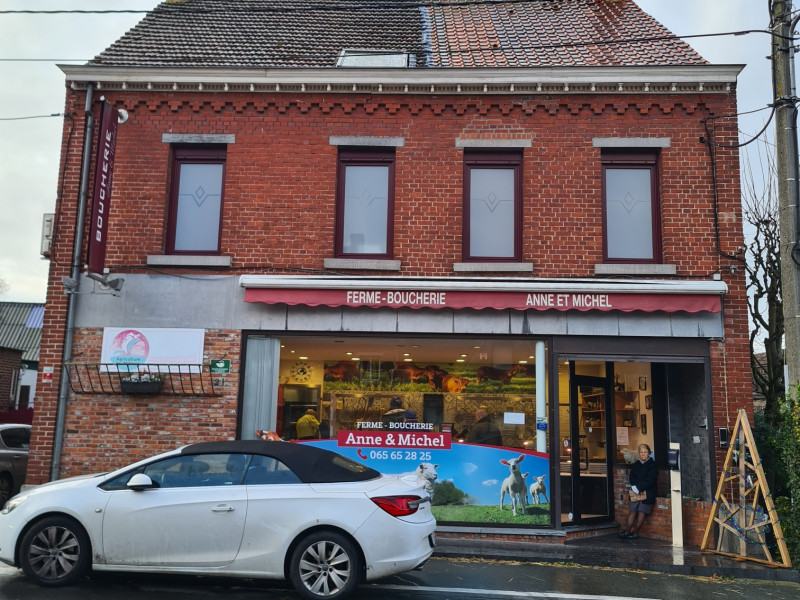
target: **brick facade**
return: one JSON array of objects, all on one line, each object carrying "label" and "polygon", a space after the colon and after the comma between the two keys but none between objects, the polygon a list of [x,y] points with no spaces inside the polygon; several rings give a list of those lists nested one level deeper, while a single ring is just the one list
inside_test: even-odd
[{"label": "brick facade", "polygon": [[[131,116],[120,128],[106,264],[113,273],[149,273],[146,256],[164,254],[171,144],[162,143],[162,134],[236,134],[236,143],[228,144],[221,254],[232,259],[231,269],[167,268],[172,276],[324,273],[323,259],[333,257],[337,148],[329,142],[331,136],[403,137],[405,144],[396,151],[394,258],[401,261],[401,277],[448,278],[462,258],[463,149],[456,147],[455,140],[531,140],[523,155],[523,261],[533,263],[536,278],[592,278],[595,264],[602,263],[601,150],[593,145],[593,138],[668,138],[671,144],[659,154],[663,263],[676,266],[678,279],[690,280],[719,274],[730,290],[724,298],[724,338],[710,341],[714,427],[733,427],[738,409],[752,410],[744,271],[728,270],[735,261],[721,253],[733,253],[743,243],[737,150],[716,147],[716,202],[703,121],[711,116],[736,114],[736,91],[723,93],[556,95],[408,95],[153,92],[104,90],[106,98]],[[222,397],[204,398],[69,395],[60,475],[65,476],[111,468],[184,443],[238,435],[239,361],[234,359],[234,372],[226,376]],[[69,274],[79,178],[85,92],[68,88],[63,143],[64,194],[59,198],[40,367],[54,367],[54,382],[39,384],[28,483],[46,482],[50,477],[67,301],[60,278]],[[206,330],[206,356],[240,356],[242,331]],[[73,355],[86,362],[99,361],[100,328],[77,328]],[[735,118],[715,121],[714,142],[731,145],[738,138]],[[642,531],[661,538],[665,527],[660,506]],[[715,459],[720,464],[725,454],[716,449]],[[359,271],[357,275],[380,275],[384,273]]]}]

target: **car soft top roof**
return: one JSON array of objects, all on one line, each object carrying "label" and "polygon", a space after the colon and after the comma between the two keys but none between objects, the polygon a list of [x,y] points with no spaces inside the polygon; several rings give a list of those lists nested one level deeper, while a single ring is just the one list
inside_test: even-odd
[{"label": "car soft top roof", "polygon": [[279,460],[292,470],[303,483],[324,483],[362,481],[373,479],[382,476],[378,471],[336,453],[310,445],[285,442],[268,442],[261,440],[236,440],[226,441],[203,442],[185,446],[180,453],[186,455],[232,453],[263,455]]}]

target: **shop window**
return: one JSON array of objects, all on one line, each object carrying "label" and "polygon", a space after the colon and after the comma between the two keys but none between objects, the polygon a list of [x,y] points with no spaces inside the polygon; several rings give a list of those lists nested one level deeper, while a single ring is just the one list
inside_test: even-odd
[{"label": "shop window", "polygon": [[221,223],[226,155],[225,146],[183,147],[179,146],[174,149],[167,235],[167,253],[172,254],[214,255],[220,252]]},{"label": "shop window", "polygon": [[518,152],[471,152],[467,151],[464,160],[464,246],[463,253],[465,261],[519,261],[521,257],[521,163],[522,155]]},{"label": "shop window", "polygon": [[395,152],[393,148],[380,148],[358,149],[340,149],[337,176],[336,255],[340,258],[392,258]]},{"label": "shop window", "polygon": [[658,186],[657,154],[651,152],[643,153],[624,153],[604,152],[602,158],[602,178],[604,249],[604,262],[657,263],[661,261],[661,249]]},{"label": "shop window", "polygon": [[[544,341],[498,335],[495,339],[390,336],[382,337],[298,335],[272,338],[274,354],[255,355],[255,335],[249,337],[244,387],[269,397],[269,386],[275,386],[277,406],[248,409],[247,401],[243,404],[242,437],[250,440],[255,429],[274,429],[283,439],[295,439],[297,419],[312,410],[320,424],[320,436],[301,442],[329,449],[364,466],[419,481],[433,499],[432,511],[440,522],[511,524],[515,526],[551,526],[554,513],[550,506],[552,475],[546,373],[548,352]],[[508,493],[502,510],[497,501],[509,476],[519,484],[519,502],[536,480],[538,496],[512,510]],[[262,379],[261,365],[270,376]],[[522,468],[511,469],[509,461]]]}]

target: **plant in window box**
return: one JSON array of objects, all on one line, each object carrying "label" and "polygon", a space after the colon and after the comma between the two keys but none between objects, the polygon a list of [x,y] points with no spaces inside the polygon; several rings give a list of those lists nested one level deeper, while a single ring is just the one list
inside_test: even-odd
[{"label": "plant in window box", "polygon": [[163,385],[163,381],[162,376],[158,373],[143,372],[124,377],[120,379],[121,392],[129,394],[134,394],[155,395],[161,393]]}]

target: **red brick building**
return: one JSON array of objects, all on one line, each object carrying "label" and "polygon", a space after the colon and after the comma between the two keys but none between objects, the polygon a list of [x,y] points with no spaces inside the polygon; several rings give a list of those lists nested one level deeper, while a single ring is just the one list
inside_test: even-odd
[{"label": "red brick building", "polygon": [[[531,476],[545,476],[547,498],[518,515],[498,510],[497,536],[509,525],[569,534],[613,522],[625,498],[626,453],[647,442],[663,469],[669,443],[681,444],[683,492],[702,500],[687,507],[690,522],[711,498],[722,458],[718,429],[732,427],[739,407],[751,411],[746,305],[742,242],[736,109],[737,66],[709,64],[628,0],[530,2],[525,4],[301,3],[193,0],[160,6],[128,34],[85,66],[65,66],[67,92],[62,157],[65,190],[58,200],[41,365],[55,368],[53,382],[39,382],[28,483],[113,468],[184,443],[219,438],[254,438],[256,429],[273,429],[291,440],[297,418],[313,407],[323,420],[324,445],[352,453],[388,472],[421,460],[439,464],[439,479],[465,492],[463,506],[495,504],[505,475],[497,457],[525,455]],[[421,437],[397,439],[383,431],[368,444],[348,443],[348,432],[377,429],[394,396],[415,415]],[[469,439],[479,407],[486,411],[503,441],[488,447]],[[649,534],[668,537],[669,510],[656,509]],[[115,140],[100,118],[103,103],[121,115]],[[438,514],[441,526],[476,524],[466,512]],[[80,237],[72,234],[77,214],[87,214]],[[146,394],[130,387],[151,378]],[[448,450],[421,447],[445,439]],[[113,188],[107,202],[108,169],[113,169]]]}]

